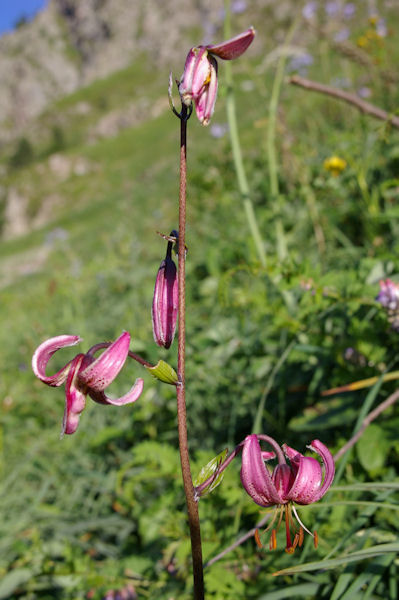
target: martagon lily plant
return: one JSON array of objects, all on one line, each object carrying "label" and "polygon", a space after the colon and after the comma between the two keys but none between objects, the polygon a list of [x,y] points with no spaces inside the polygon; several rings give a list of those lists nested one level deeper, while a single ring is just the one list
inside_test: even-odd
[{"label": "martagon lily plant", "polygon": [[[178,434],[181,466],[191,539],[194,600],[204,600],[204,585],[201,534],[198,507],[200,498],[211,492],[222,480],[223,472],[235,458],[242,454],[241,481],[245,491],[256,504],[262,507],[275,507],[268,529],[272,529],[269,548],[276,549],[276,535],[284,516],[286,525],[286,551],[292,553],[297,545],[301,546],[305,530],[312,536],[317,547],[317,534],[307,529],[300,519],[295,506],[315,503],[326,494],[334,478],[334,461],[330,452],[322,442],[315,440],[308,447],[322,458],[323,468],[314,457],[306,457],[284,444],[280,447],[274,439],[266,435],[248,435],[227,457],[227,452],[217,457],[204,467],[199,477],[193,483],[188,448],[186,413],[186,381],[185,377],[186,335],[185,323],[186,305],[185,299],[186,283],[185,267],[186,255],[186,239],[187,123],[194,105],[197,117],[204,126],[208,124],[214,112],[218,85],[218,59],[231,60],[239,58],[254,40],[255,30],[251,27],[238,36],[219,44],[193,47],[189,50],[181,79],[177,83],[181,107],[177,111],[172,98],[172,77],[169,82],[169,99],[174,113],[180,120],[180,134],[179,227],[168,236],[163,236],[168,242],[166,255],[157,272],[152,305],[152,324],[154,339],[157,345],[165,349],[172,347],[177,327],[177,372],[161,359],[155,366],[130,350],[131,336],[126,330],[113,342],[101,342],[94,345],[85,353],[79,353],[54,375],[46,375],[47,365],[55,352],[76,345],[82,340],[76,335],[58,335],[41,343],[33,355],[32,368],[37,378],[48,386],[57,387],[65,384],[65,405],[62,429],[62,434],[75,434],[88,395],[97,404],[119,406],[134,404],[139,398],[143,389],[143,378],[137,378],[129,391],[120,398],[113,399],[105,393],[106,388],[114,381],[130,357],[158,379],[176,389]],[[172,257],[173,246],[178,254],[178,269]],[[268,444],[271,450],[261,450],[260,442]],[[278,464],[272,469],[267,466],[275,458]],[[258,545],[262,546],[258,530],[255,535]]]}]

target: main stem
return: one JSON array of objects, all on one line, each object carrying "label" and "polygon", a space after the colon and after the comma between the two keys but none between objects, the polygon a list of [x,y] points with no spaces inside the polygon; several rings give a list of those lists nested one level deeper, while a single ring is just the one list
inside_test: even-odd
[{"label": "main stem", "polygon": [[191,473],[188,448],[185,391],[185,310],[186,306],[185,299],[185,262],[186,254],[185,237],[186,215],[186,188],[187,170],[186,149],[187,127],[187,107],[183,104],[180,120],[180,173],[179,206],[178,278],[178,369],[179,383],[177,387],[177,409],[179,444],[183,483],[186,499],[191,541],[194,585],[194,600],[204,600],[204,589],[202,551],[198,505],[195,499]]}]

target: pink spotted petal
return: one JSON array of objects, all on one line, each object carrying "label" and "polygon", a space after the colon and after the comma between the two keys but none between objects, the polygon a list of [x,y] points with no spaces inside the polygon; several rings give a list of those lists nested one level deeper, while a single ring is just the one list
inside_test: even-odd
[{"label": "pink spotted petal", "polygon": [[257,504],[264,507],[283,503],[283,499],[278,492],[273,481],[271,476],[264,463],[260,446],[257,436],[253,434],[246,437],[243,448],[242,453],[241,481],[245,490]]},{"label": "pink spotted petal", "polygon": [[67,379],[65,386],[66,398],[61,437],[64,434],[73,434],[77,429],[81,412],[84,410],[86,397],[84,393],[79,389],[77,380],[80,367],[84,358],[84,354],[80,354],[71,361]]},{"label": "pink spotted petal", "polygon": [[317,453],[321,458],[323,462],[325,471],[324,474],[324,480],[320,488],[317,500],[323,497],[328,490],[332,483],[334,479],[335,473],[335,464],[333,456],[329,450],[321,441],[317,440],[313,440],[308,447],[310,449]]},{"label": "pink spotted petal", "polygon": [[294,472],[290,466],[286,464],[280,464],[275,467],[273,473],[272,478],[278,493],[285,503],[287,500],[295,478]]},{"label": "pink spotted petal", "polygon": [[67,335],[61,335],[49,339],[42,343],[36,350],[32,358],[32,368],[35,375],[44,383],[50,386],[59,387],[66,379],[71,366],[70,362],[67,364],[53,376],[46,376],[46,368],[49,361],[53,354],[58,350],[64,347],[73,346],[82,340],[79,336]]},{"label": "pink spotted petal", "polygon": [[194,98],[196,113],[198,118],[202,125],[207,126],[209,123],[214,111],[217,96],[218,82],[217,72],[218,68],[216,60],[211,56],[209,57],[210,75],[209,81],[199,96]]},{"label": "pink spotted petal", "polygon": [[314,457],[306,457],[292,448],[284,444],[283,449],[286,455],[290,459],[292,469],[295,476],[292,486],[287,495],[287,500],[291,500],[303,505],[312,503],[320,499],[320,493],[323,476],[321,465]]},{"label": "pink spotted petal", "polygon": [[106,404],[118,406],[121,406],[135,402],[140,396],[143,390],[144,380],[139,377],[129,392],[123,396],[117,399],[113,399],[107,396],[104,392],[100,391],[89,391],[90,397],[96,402],[102,404]]},{"label": "pink spotted petal", "polygon": [[219,44],[206,46],[207,50],[214,55],[224,60],[231,60],[237,58],[243,54],[252,42],[255,36],[255,31],[253,27],[252,27],[233,38]]},{"label": "pink spotted petal", "polygon": [[119,338],[114,342],[95,360],[90,364],[81,370],[78,375],[79,383],[81,387],[86,386],[88,391],[103,391],[118,375],[124,364],[128,354],[130,342],[130,334],[124,331]]}]

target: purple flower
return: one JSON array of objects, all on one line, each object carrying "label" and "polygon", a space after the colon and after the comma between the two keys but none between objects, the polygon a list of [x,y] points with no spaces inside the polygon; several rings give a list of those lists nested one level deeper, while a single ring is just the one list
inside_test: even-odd
[{"label": "purple flower", "polygon": [[231,5],[231,10],[232,14],[240,14],[244,12],[247,8],[247,2],[244,0],[233,0],[232,4]]},{"label": "purple flower", "polygon": [[338,43],[344,42],[345,41],[349,38],[350,34],[349,28],[345,27],[341,29],[334,34],[334,41]]},{"label": "purple flower", "polygon": [[[270,542],[270,549],[276,549],[276,534],[285,512],[286,532],[286,552],[292,553],[297,545],[302,543],[304,530],[314,538],[315,545],[317,545],[317,533],[312,534],[302,523],[293,504],[308,505],[321,499],[330,487],[334,477],[335,471],[334,459],[327,447],[318,440],[314,440],[308,447],[320,456],[324,465],[324,478],[322,468],[319,462],[313,457],[306,457],[292,448],[284,444],[281,448],[274,439],[264,435],[250,435],[245,438],[242,455],[241,481],[246,491],[257,504],[264,507],[275,506],[277,507],[268,529],[272,527],[278,515],[279,517],[278,525],[272,532]],[[278,463],[272,472],[266,468],[265,463],[276,456]],[[273,452],[261,450],[259,440],[264,440],[273,448]],[[292,514],[293,513],[300,526],[297,532]],[[286,463],[286,458],[290,460],[290,465]],[[292,542],[291,532],[295,534]]]},{"label": "purple flower", "polygon": [[376,298],[377,301],[380,302],[383,307],[390,310],[397,310],[399,307],[399,284],[395,284],[391,279],[381,280],[379,283],[380,287],[380,291]]},{"label": "purple flower", "polygon": [[316,14],[318,6],[318,4],[316,1],[312,0],[312,1],[306,3],[302,10],[302,14],[305,19],[307,20],[311,20]]},{"label": "purple flower", "polygon": [[231,60],[237,58],[243,54],[254,39],[255,31],[252,26],[246,31],[235,37],[220,44],[194,47],[190,49],[186,59],[184,70],[179,86],[179,92],[183,103],[189,106],[193,100],[197,116],[200,122],[204,125],[208,125],[214,111],[217,94],[218,84],[218,79],[217,75],[218,67],[215,56],[224,60]]},{"label": "purple flower", "polygon": [[354,15],[356,11],[356,7],[354,3],[348,3],[344,5],[343,11],[343,15],[345,19],[350,19]]},{"label": "purple flower", "polygon": [[287,66],[288,73],[294,71],[298,72],[302,75],[306,75],[309,66],[313,64],[314,60],[312,55],[306,52],[299,53],[290,60]]},{"label": "purple flower", "polygon": [[385,19],[380,18],[377,23],[376,26],[376,32],[379,37],[386,37],[388,32]]},{"label": "purple flower", "polygon": [[399,332],[399,284],[395,284],[391,279],[380,280],[380,291],[376,298],[388,313],[388,319],[391,324],[392,329]]},{"label": "purple flower", "polygon": [[165,259],[162,261],[157,274],[154,291],[152,307],[152,315],[153,333],[154,339],[158,346],[169,348],[173,341],[175,335],[178,309],[178,282],[176,266],[172,258],[172,250],[173,242],[169,241]]},{"label": "purple flower", "polygon": [[215,138],[221,138],[225,135],[228,130],[228,124],[223,124],[215,123],[211,126],[210,130],[211,136]]},{"label": "purple flower", "polygon": [[328,16],[333,16],[338,13],[339,7],[338,2],[334,1],[329,1],[331,2],[327,2],[325,6],[325,11]]},{"label": "purple flower", "polygon": [[[44,383],[50,386],[57,387],[65,383],[66,400],[61,435],[74,433],[78,426],[80,415],[85,406],[86,396],[88,395],[96,402],[102,404],[110,404],[119,406],[135,402],[142,393],[143,385],[143,379],[137,379],[130,391],[119,399],[111,399],[103,392],[116,377],[124,365],[129,352],[130,336],[129,332],[123,332],[119,338],[114,343],[101,343],[94,346],[85,354],[80,353],[55,374],[51,376],[46,376],[46,367],[52,355],[61,348],[75,345],[81,341],[80,336],[63,335],[48,339],[37,348],[32,359],[32,368],[35,375]],[[96,360],[93,356],[99,349],[107,348]]]},{"label": "purple flower", "polygon": [[370,88],[366,86],[362,86],[357,90],[357,94],[362,98],[369,98],[372,94],[372,92]]}]

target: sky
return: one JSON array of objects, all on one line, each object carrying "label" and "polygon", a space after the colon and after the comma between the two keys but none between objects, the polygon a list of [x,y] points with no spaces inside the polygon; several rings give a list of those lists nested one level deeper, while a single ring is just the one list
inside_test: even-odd
[{"label": "sky", "polygon": [[47,0],[0,0],[0,35],[13,30],[17,21],[22,17],[31,18],[41,9],[47,4]]}]

